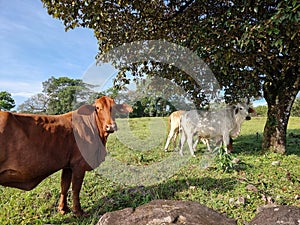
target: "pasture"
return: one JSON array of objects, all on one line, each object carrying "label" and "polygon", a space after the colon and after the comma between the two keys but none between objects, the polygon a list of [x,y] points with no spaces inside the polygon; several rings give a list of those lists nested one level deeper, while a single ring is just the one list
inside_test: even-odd
[{"label": "pasture", "polygon": [[[107,147],[109,153],[105,162],[95,171],[86,173],[81,193],[81,203],[84,210],[89,213],[89,217],[75,218],[72,213],[61,215],[57,213],[57,207],[60,189],[60,172],[53,174],[31,191],[27,192],[11,188],[0,187],[0,224],[95,224],[103,213],[130,207],[136,207],[155,199],[191,200],[205,205],[232,218],[237,219],[240,225],[252,219],[255,215],[259,207],[268,204],[293,205],[300,207],[300,139],[287,136],[287,154],[283,156],[277,154],[260,152],[262,135],[265,119],[257,117],[243,123],[241,135],[234,140],[234,151],[233,156],[240,159],[240,163],[236,165],[234,169],[225,173],[215,162],[212,154],[207,153],[206,148],[203,144],[199,144],[196,153],[196,158],[191,158],[187,145],[184,151],[184,157],[179,157],[177,151],[164,152],[164,148],[167,132],[167,118],[151,118],[121,119],[116,120],[120,130],[109,137]],[[300,134],[300,118],[290,118],[288,129],[288,133]]]}]

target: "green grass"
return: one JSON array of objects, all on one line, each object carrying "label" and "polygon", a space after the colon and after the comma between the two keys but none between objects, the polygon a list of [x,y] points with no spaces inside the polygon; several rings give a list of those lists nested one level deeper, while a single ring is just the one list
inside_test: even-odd
[{"label": "green grass", "polygon": [[[238,220],[239,225],[251,220],[255,216],[257,208],[266,204],[268,199],[276,204],[300,206],[300,140],[292,137],[287,137],[287,154],[261,153],[260,148],[265,118],[254,118],[243,123],[241,135],[235,140],[233,156],[241,159],[241,163],[236,166],[231,172],[225,173],[215,164],[211,156],[206,152],[204,144],[199,144],[196,154],[196,158],[190,158],[188,148],[184,149],[184,157],[178,157],[178,152],[171,151],[166,153],[163,149],[167,133],[166,118],[144,118],[140,119],[118,120],[120,131],[110,136],[107,145],[109,155],[106,160],[97,171],[87,172],[81,192],[81,203],[84,210],[91,215],[86,218],[76,218],[70,213],[66,215],[61,215],[56,212],[60,189],[60,172],[49,177],[33,190],[28,192],[0,186],[0,224],[95,224],[103,213],[129,207],[136,207],[155,199],[166,199],[189,200],[198,202]],[[300,118],[291,118],[288,128],[288,134],[292,132],[296,134],[300,134]],[[246,187],[250,184],[254,185],[258,190],[257,192],[249,191]],[[240,196],[245,199],[245,204],[234,204]],[[280,161],[280,165],[271,165],[275,161]]]}]

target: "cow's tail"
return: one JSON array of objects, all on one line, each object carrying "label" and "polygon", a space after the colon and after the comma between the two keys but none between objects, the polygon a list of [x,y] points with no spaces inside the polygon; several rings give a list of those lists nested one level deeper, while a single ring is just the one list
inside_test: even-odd
[{"label": "cow's tail", "polygon": [[185,132],[185,131],[182,125],[182,121],[184,114],[181,114],[180,117],[179,130],[179,132],[182,136],[182,132],[186,133]]},{"label": "cow's tail", "polygon": [[180,116],[179,131],[180,136],[179,141],[179,149],[181,156],[182,154],[182,150],[184,143],[181,143],[183,142],[181,141],[186,142],[182,140],[183,135],[184,136],[186,137],[186,132],[184,128],[185,127],[181,125],[183,124],[182,122],[184,114],[181,114]]},{"label": "cow's tail", "polygon": [[180,116],[179,130],[179,133],[181,133],[183,129],[182,126],[182,116]]}]

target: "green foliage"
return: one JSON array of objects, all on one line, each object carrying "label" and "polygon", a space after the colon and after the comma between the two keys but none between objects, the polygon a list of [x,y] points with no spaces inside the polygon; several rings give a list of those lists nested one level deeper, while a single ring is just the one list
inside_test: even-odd
[{"label": "green foliage", "polygon": [[[277,121],[278,127],[275,129],[268,127],[270,123],[266,123],[264,148],[270,147],[284,149],[286,127],[280,127],[280,121],[287,122],[291,103],[300,89],[299,31],[300,25],[299,1],[294,0],[258,1],[253,2],[237,1],[171,1],[154,0],[150,2],[146,1],[118,1],[88,0],[67,2],[62,0],[55,1],[49,0],[42,0],[50,15],[63,21],[67,30],[77,27],[85,27],[93,29],[99,44],[99,58],[117,46],[135,41],[154,40],[165,40],[187,48],[196,53],[210,68],[216,77],[220,85],[224,89],[227,102],[233,102],[239,99],[264,96],[269,106],[276,109],[270,112]],[[126,75],[126,71],[130,71],[136,77],[144,75],[164,77],[175,82],[191,95],[195,105],[207,104],[202,87],[187,74],[174,66],[161,63],[156,60],[149,62],[135,62],[136,53],[129,52],[116,52],[115,55],[121,55],[122,61],[133,62],[120,65],[120,70],[115,82],[118,87],[131,82]],[[180,56],[173,58],[172,51],[162,48],[156,49],[160,54],[177,61],[184,61]],[[272,146],[272,136],[278,136],[277,143],[283,143],[282,146]],[[145,54],[153,50],[150,46],[145,45]],[[279,136],[274,133],[278,129],[283,134]],[[185,63],[191,65],[191,61]]]},{"label": "green foliage", "polygon": [[132,105],[134,110],[130,113],[130,117],[134,118],[139,117],[148,117],[163,116],[167,116],[171,113],[177,109],[181,109],[183,108],[187,110],[189,106],[190,107],[186,101],[187,98],[186,93],[180,93],[180,90],[176,90],[177,86],[172,83],[165,82],[165,80],[151,77],[135,79],[135,88],[127,89],[118,92],[117,99],[128,103]]},{"label": "green foliage", "polygon": [[66,113],[72,111],[76,109],[83,104],[93,104],[96,98],[98,98],[104,95],[104,93],[98,93],[93,91],[94,85],[92,85],[85,83],[80,79],[74,79],[66,77],[58,77],[60,78],[51,77],[46,81],[42,83],[43,87],[43,93],[39,93],[26,100],[25,102],[18,107],[18,111],[23,112],[30,113],[53,114],[61,114]]},{"label": "green foliage", "polygon": [[130,117],[134,118],[135,117],[144,117],[163,116],[168,116],[171,112],[175,111],[170,102],[169,102],[165,100],[160,97],[150,96],[146,96],[133,103],[133,107],[134,111],[130,115]]},{"label": "green foliage", "polygon": [[232,154],[227,154],[225,151],[224,147],[222,146],[223,147],[219,147],[218,154],[215,159],[216,163],[223,171],[227,172],[233,169],[233,161],[232,163],[233,158]]},{"label": "green foliage", "polygon": [[0,110],[4,110],[8,111],[14,107],[15,107],[15,102],[13,98],[12,99],[11,94],[5,91],[1,91],[0,94]]},{"label": "green foliage", "polygon": [[[0,224],[78,224],[87,225],[96,224],[103,213],[130,207],[136,207],[155,199],[188,200],[198,202],[230,217],[238,220],[238,224],[242,225],[251,220],[257,213],[258,208],[272,202],[279,205],[289,205],[300,206],[299,192],[300,164],[299,139],[292,137],[288,137],[288,155],[283,155],[271,153],[264,154],[259,150],[261,143],[261,136],[266,118],[257,117],[242,124],[241,135],[234,140],[234,154],[242,161],[234,169],[224,173],[223,169],[212,161],[209,167],[200,167],[207,147],[200,143],[195,153],[197,158],[191,158],[171,176],[159,182],[147,185],[142,182],[132,185],[127,185],[108,179],[104,172],[87,172],[84,181],[80,196],[83,209],[89,213],[88,217],[75,218],[72,214],[60,215],[57,211],[57,206],[60,190],[60,172],[53,174],[31,191],[26,192],[11,188],[0,187]],[[169,158],[174,152],[164,152],[165,136],[160,128],[157,132],[162,141],[155,148],[150,145],[155,142],[155,138],[146,139],[151,135],[149,121],[159,125],[163,118],[135,118],[128,121],[121,119],[117,121],[120,126],[122,122],[129,123],[134,136],[139,139],[137,143],[144,139],[148,144],[144,144],[142,150],[135,150],[129,147],[127,142],[120,142],[119,134],[120,130],[108,138],[107,147],[110,156],[122,163],[131,167],[143,168],[150,170],[151,166]],[[300,133],[300,118],[291,118],[287,132],[296,134]],[[116,168],[110,167],[108,173],[117,176]],[[249,184],[254,185],[258,191],[252,191],[247,188]],[[237,203],[239,197],[246,199],[244,204]],[[190,154],[186,148],[185,155]],[[125,179],[134,175],[130,173]],[[73,196],[70,189],[69,197]],[[151,169],[150,174],[155,173]],[[67,202],[71,204],[71,199]],[[167,121],[166,117],[162,120]],[[174,164],[178,164],[177,160]]]},{"label": "green foliage", "polygon": [[268,107],[266,106],[259,106],[255,107],[255,110],[257,114],[257,116],[261,116],[266,117],[267,115]]},{"label": "green foliage", "polygon": [[57,78],[51,77],[47,81],[43,82],[43,92],[49,97],[47,105],[47,114],[61,114],[72,111],[77,108],[85,102],[90,91],[89,87],[92,85],[85,84],[82,80],[78,79],[73,79],[66,77],[61,77]]},{"label": "green foliage", "polygon": [[144,113],[144,107],[141,102],[142,101],[137,101],[133,104],[132,108],[133,106],[133,111],[130,115],[130,117],[134,118],[135,117],[143,117]]},{"label": "green foliage", "polygon": [[296,117],[300,117],[300,97],[296,98],[292,108],[291,111],[291,116]]},{"label": "green foliage", "polygon": [[[100,54],[105,53],[117,46],[134,41],[163,39],[187,47],[195,52],[210,65],[218,79],[226,89],[227,95],[231,100],[237,96],[256,96],[261,94],[261,82],[266,81],[275,82],[285,80],[291,80],[292,76],[281,72],[285,71],[299,77],[298,72],[299,62],[298,57],[299,35],[298,31],[299,25],[299,3],[292,0],[256,2],[249,4],[242,2],[172,1],[155,0],[150,2],[110,1],[97,0],[92,2],[88,1],[73,1],[73,2],[42,0],[49,14],[63,21],[67,29],[72,29],[76,27],[87,27],[94,30],[99,43]],[[193,83],[187,84],[181,81],[189,81],[189,77],[168,65],[158,65],[155,61],[149,66],[148,62],[141,62],[136,64],[128,65],[120,71],[118,79],[128,82],[125,71],[130,69],[134,76],[146,73],[166,77],[186,87],[186,90],[191,91]],[[121,57],[135,57],[129,54]],[[158,74],[154,71],[164,71]]]}]

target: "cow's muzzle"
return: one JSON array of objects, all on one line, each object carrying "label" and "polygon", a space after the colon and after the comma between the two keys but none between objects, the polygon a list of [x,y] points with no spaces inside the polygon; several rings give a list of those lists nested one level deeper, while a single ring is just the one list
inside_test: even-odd
[{"label": "cow's muzzle", "polygon": [[251,120],[251,116],[248,115],[248,117],[247,115],[245,119],[247,120]]},{"label": "cow's muzzle", "polygon": [[117,129],[118,129],[116,124],[112,124],[110,125],[106,125],[106,132],[111,133],[115,132],[113,131],[117,131]]}]

